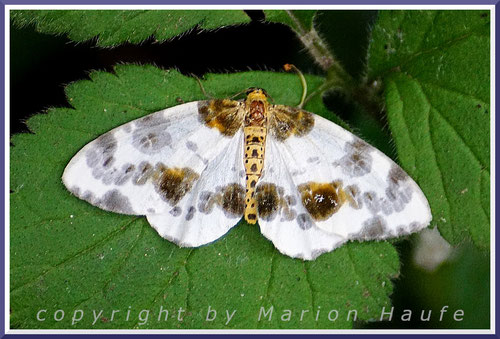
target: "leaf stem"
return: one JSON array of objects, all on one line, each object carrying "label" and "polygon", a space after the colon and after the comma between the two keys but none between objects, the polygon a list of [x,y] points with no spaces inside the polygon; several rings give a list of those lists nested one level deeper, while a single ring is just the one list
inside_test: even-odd
[{"label": "leaf stem", "polygon": [[379,88],[373,84],[367,84],[367,80],[357,81],[347,72],[334,55],[331,49],[314,28],[313,20],[306,21],[295,13],[295,11],[287,10],[286,12],[293,24],[293,29],[303,44],[315,61],[327,74],[325,83],[315,91],[309,94],[305,100],[305,103],[314,96],[328,91],[335,90],[340,91],[351,100],[358,103],[371,115],[378,116],[382,110],[382,106],[379,97],[377,96]]},{"label": "leaf stem", "polygon": [[348,83],[352,82],[352,78],[343,68],[338,62],[325,41],[321,38],[311,22],[309,28],[306,27],[304,22],[291,10],[285,11],[292,21],[294,25],[293,29],[294,29],[298,37],[320,67],[331,76]]}]

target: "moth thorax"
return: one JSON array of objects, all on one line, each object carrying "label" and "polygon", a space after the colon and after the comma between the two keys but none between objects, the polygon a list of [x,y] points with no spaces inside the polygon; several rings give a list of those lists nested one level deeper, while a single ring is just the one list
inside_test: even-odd
[{"label": "moth thorax", "polygon": [[245,117],[245,126],[265,126],[267,119],[267,103],[260,100],[254,100],[249,103],[247,113]]},{"label": "moth thorax", "polygon": [[247,97],[245,102],[247,111],[245,118],[245,126],[266,126],[268,105],[267,96],[262,89],[255,89],[248,93]]}]

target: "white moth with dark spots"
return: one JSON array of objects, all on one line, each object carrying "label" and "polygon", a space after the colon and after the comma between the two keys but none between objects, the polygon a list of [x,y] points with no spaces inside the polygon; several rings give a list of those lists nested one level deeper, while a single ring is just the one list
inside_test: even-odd
[{"label": "white moth with dark spots", "polygon": [[191,102],[157,112],[118,127],[92,141],[76,154],[67,166],[63,175],[63,182],[74,195],[108,211],[133,215],[144,215],[161,236],[183,247],[197,247],[211,242],[221,237],[243,217],[250,224],[259,223],[262,234],[273,242],[280,253],[310,261],[323,253],[331,251],[349,240],[379,240],[408,234],[426,227],[432,218],[428,202],[417,184],[397,165],[382,153],[334,123],[301,109],[268,103],[266,93],[260,89],[251,89],[245,100],[214,100]]}]

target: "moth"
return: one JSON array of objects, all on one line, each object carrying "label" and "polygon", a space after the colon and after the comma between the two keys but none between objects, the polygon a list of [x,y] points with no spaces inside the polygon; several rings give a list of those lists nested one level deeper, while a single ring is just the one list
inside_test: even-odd
[{"label": "moth", "polygon": [[432,218],[428,202],[419,187],[399,166],[377,149],[330,121],[300,108],[271,104],[264,89],[251,88],[243,100],[219,99],[190,102],[156,112],[113,129],[88,144],[73,157],[65,169],[62,179],[66,187],[76,196],[104,210],[131,215],[144,215],[160,236],[182,247],[197,247],[214,241],[224,235],[243,218],[250,224],[258,224],[261,232],[282,254],[311,261],[323,253],[331,251],[350,240],[378,240],[410,234],[426,227]]}]

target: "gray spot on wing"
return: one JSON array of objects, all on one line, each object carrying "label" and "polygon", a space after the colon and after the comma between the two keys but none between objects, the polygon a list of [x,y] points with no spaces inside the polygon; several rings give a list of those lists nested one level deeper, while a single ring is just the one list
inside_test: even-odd
[{"label": "gray spot on wing", "polygon": [[394,189],[390,187],[388,188],[392,190],[391,194],[395,197],[396,197],[395,201],[398,200],[403,204],[407,204],[410,202],[413,191],[410,187],[401,187],[401,189],[397,190]]},{"label": "gray spot on wing", "polygon": [[134,165],[130,163],[125,164],[120,168],[114,167],[115,159],[114,155],[117,148],[117,141],[112,133],[106,133],[94,141],[93,146],[86,153],[86,160],[87,164],[92,170],[92,176],[97,179],[101,179],[105,185],[109,185],[113,184],[118,185],[124,185],[131,177],[135,169]]},{"label": "gray spot on wing", "polygon": [[383,197],[379,197],[376,192],[369,191],[364,193],[359,201],[360,201],[360,205],[364,204],[369,210],[373,215],[375,215],[380,212],[382,212],[386,215],[391,215],[395,210],[396,212],[402,210],[403,206],[397,201],[393,201],[391,202],[389,198]]},{"label": "gray spot on wing", "polygon": [[135,214],[132,208],[129,200],[126,196],[122,194],[116,189],[106,192],[103,197],[95,202],[96,205],[104,209],[119,213],[128,214]]},{"label": "gray spot on wing", "polygon": [[162,128],[152,128],[146,129],[139,129],[134,132],[132,139],[132,143],[135,148],[141,152],[147,154],[153,154],[158,152],[166,146],[171,144],[172,140],[171,135]]},{"label": "gray spot on wing", "polygon": [[387,201],[385,200],[387,199],[381,199],[380,202],[381,209],[382,211],[385,215],[389,215],[393,213],[393,205]]},{"label": "gray spot on wing", "polygon": [[364,203],[370,211],[373,214],[377,214],[381,209],[379,198],[377,196],[376,192],[370,191],[363,193],[363,194],[362,198]]},{"label": "gray spot on wing", "polygon": [[397,226],[394,236],[401,236],[410,234],[419,230],[423,228],[424,225],[420,224],[422,223],[414,222],[413,222],[408,225],[404,225],[404,224]]},{"label": "gray spot on wing", "polygon": [[281,208],[280,206],[281,214],[281,221],[290,221],[294,220],[297,216],[297,212],[295,210],[292,206],[296,205],[297,201],[296,197],[292,195],[284,195],[284,190],[282,187],[278,187],[278,193],[280,194],[280,198],[281,202],[280,201]]},{"label": "gray spot on wing", "polygon": [[94,205],[96,205],[94,199],[95,199],[94,196],[93,192],[87,190],[80,196],[79,197],[84,200]]},{"label": "gray spot on wing", "polygon": [[357,137],[354,141],[346,143],[344,150],[347,153],[341,159],[333,163],[336,166],[340,166],[345,174],[351,177],[358,177],[363,176],[371,172],[371,168],[373,160],[370,153],[372,147],[370,145],[358,138]]},{"label": "gray spot on wing", "polygon": [[132,135],[132,143],[135,148],[141,152],[147,154],[153,154],[158,152],[166,146],[171,144],[172,138],[170,134],[166,130],[169,121],[161,114],[152,114],[135,121],[136,128]]},{"label": "gray spot on wing", "polygon": [[179,245],[180,247],[180,240],[177,238],[173,236],[166,234],[165,234],[161,236],[163,237],[163,238],[168,240],[169,241]]},{"label": "gray spot on wing", "polygon": [[121,172],[120,170],[115,177],[114,184],[119,186],[124,184],[131,178],[134,173],[135,169],[135,165],[134,165],[130,163],[127,163],[122,166]]},{"label": "gray spot on wing", "polygon": [[181,216],[182,210],[179,206],[175,206],[169,213],[175,217],[179,216],[180,214]]},{"label": "gray spot on wing", "polygon": [[290,221],[294,220],[297,216],[297,214],[295,210],[293,209],[285,209],[287,208],[283,209],[281,214],[282,216],[283,217],[279,220],[282,221]]},{"label": "gray spot on wing", "polygon": [[306,230],[310,229],[313,225],[312,219],[311,218],[308,214],[304,213],[297,215],[297,221],[299,226],[302,230]]},{"label": "gray spot on wing", "polygon": [[385,191],[386,198],[386,204],[392,207],[395,212],[401,212],[410,201],[413,193],[413,190],[408,180],[409,176],[398,166],[394,164],[389,172],[387,179],[388,186]]},{"label": "gray spot on wing", "polygon": [[114,180],[117,170],[118,169],[114,168],[108,171],[104,172],[101,178],[102,182],[106,185],[110,185]]},{"label": "gray spot on wing", "polygon": [[165,118],[163,113],[154,113],[141,118],[134,121],[134,122],[137,128],[144,129],[144,128],[155,127],[159,125],[166,125],[169,121],[169,120]]},{"label": "gray spot on wing", "polygon": [[78,186],[71,186],[73,187],[69,188],[69,191],[75,195],[75,196],[79,197],[80,189]]},{"label": "gray spot on wing", "polygon": [[409,226],[410,232],[414,232],[422,228],[423,228],[423,224],[416,222],[411,222]]},{"label": "gray spot on wing", "polygon": [[319,157],[315,156],[316,157],[309,157],[306,161],[309,163],[315,163],[319,161]]},{"label": "gray spot on wing", "polygon": [[202,191],[199,196],[198,205],[197,204],[198,209],[201,213],[208,214],[212,213],[215,205],[222,210],[225,216],[229,218],[241,218],[244,211],[244,196],[245,190],[243,186],[236,183],[225,185],[224,187],[218,186],[214,188],[215,192],[209,191]]},{"label": "gray spot on wing", "polygon": [[[297,170],[297,169],[291,171],[291,176],[296,176],[301,175],[307,172],[306,171],[303,167],[302,169]],[[270,170],[270,173],[273,173],[274,171],[274,170],[272,167]]]},{"label": "gray spot on wing", "polygon": [[409,177],[408,176],[399,166],[395,165],[393,165],[389,172],[388,177],[388,181],[392,183],[397,186],[398,186],[403,182],[407,181]]},{"label": "gray spot on wing", "polygon": [[149,163],[144,161],[139,164],[139,165],[132,179],[132,183],[136,185],[144,185],[147,181],[153,174],[154,172],[154,167]]},{"label": "gray spot on wing", "polygon": [[186,143],[186,147],[190,150],[194,152],[195,152],[199,149],[198,148],[197,144],[193,142],[188,140]]},{"label": "gray spot on wing", "polygon": [[285,200],[288,205],[291,206],[295,206],[297,202],[297,200],[295,196],[291,195],[287,195],[286,197],[285,195]]},{"label": "gray spot on wing", "polygon": [[204,191],[200,193],[198,205],[198,210],[202,213],[208,214],[212,212],[214,204],[214,197],[216,195],[212,192],[206,191]]},{"label": "gray spot on wing", "polygon": [[112,133],[106,133],[98,138],[92,143],[92,147],[85,153],[87,165],[92,169],[92,174],[96,179],[100,179],[111,167],[115,161],[114,154],[117,148],[117,142],[115,138]]},{"label": "gray spot on wing", "polygon": [[121,169],[114,167],[110,170],[105,172],[102,177],[102,181],[105,185],[109,185],[114,184],[119,186],[125,184],[132,176],[134,173],[135,167],[132,163],[128,163],[123,165]]},{"label": "gray spot on wing", "polygon": [[193,218],[196,211],[196,208],[194,206],[190,206],[187,213],[185,217],[186,221],[188,221],[192,219]]},{"label": "gray spot on wing", "polygon": [[398,198],[397,188],[394,187],[394,186],[390,186],[386,188],[386,195],[389,200],[389,201],[393,202],[397,200]]},{"label": "gray spot on wing", "polygon": [[376,216],[367,220],[362,224],[362,228],[359,233],[353,234],[349,234],[349,238],[362,241],[367,240],[382,239],[386,238],[389,234],[386,224],[385,220],[380,216]]}]

